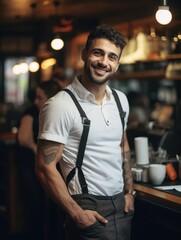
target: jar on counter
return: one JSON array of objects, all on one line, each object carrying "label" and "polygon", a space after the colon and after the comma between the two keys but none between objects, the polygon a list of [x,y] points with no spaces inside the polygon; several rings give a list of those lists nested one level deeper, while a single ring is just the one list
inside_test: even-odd
[{"label": "jar on counter", "polygon": [[142,178],[142,171],[144,171],[140,168],[135,168],[133,169],[132,167],[133,179],[133,180],[137,182],[141,182]]},{"label": "jar on counter", "polygon": [[147,166],[143,166],[142,169],[142,182],[146,182],[145,183],[149,181],[148,171],[149,167],[149,165],[145,165]]}]

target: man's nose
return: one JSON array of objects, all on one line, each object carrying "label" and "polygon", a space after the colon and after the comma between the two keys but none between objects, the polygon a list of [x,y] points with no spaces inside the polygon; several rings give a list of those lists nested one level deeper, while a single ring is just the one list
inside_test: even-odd
[{"label": "man's nose", "polygon": [[100,63],[105,66],[108,64],[108,57],[106,55],[104,55],[102,56],[101,57],[99,60],[99,64]]}]

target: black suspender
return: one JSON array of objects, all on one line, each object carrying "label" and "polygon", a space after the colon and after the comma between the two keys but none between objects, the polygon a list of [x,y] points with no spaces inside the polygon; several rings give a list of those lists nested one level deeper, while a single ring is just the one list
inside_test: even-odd
[{"label": "black suspender", "polygon": [[114,89],[111,89],[115,100],[117,105],[117,106],[120,116],[121,119],[123,130],[124,133],[124,128],[125,124],[124,119],[126,114],[127,113],[123,111],[121,103],[117,93]]},{"label": "black suspender", "polygon": [[[83,162],[84,154],[86,146],[89,130],[90,126],[90,122],[75,96],[74,95],[69,89],[63,89],[63,91],[66,91],[70,96],[74,102],[79,112],[82,119],[83,129],[83,130],[79,146],[78,153],[77,157],[76,164],[75,168],[72,169],[68,175],[66,181],[67,187],[69,183],[75,175],[76,171],[77,168],[78,170],[78,176],[82,190],[82,193],[88,193],[88,189],[83,172],[81,168]],[[123,130],[124,131],[124,122],[125,114],[127,114],[123,111],[122,106],[116,91],[113,89],[112,88],[112,92],[116,102],[119,112],[122,124]]]},{"label": "black suspender", "polygon": [[68,175],[66,181],[67,186],[74,176],[76,171],[76,168],[78,169],[78,175],[80,183],[82,189],[82,193],[88,193],[88,190],[84,175],[81,168],[84,156],[85,149],[87,141],[89,130],[90,125],[90,121],[87,117],[85,113],[74,95],[69,89],[64,89],[70,96],[74,102],[82,118],[83,130],[79,146],[77,158],[76,162],[76,166],[77,167],[73,168]]}]

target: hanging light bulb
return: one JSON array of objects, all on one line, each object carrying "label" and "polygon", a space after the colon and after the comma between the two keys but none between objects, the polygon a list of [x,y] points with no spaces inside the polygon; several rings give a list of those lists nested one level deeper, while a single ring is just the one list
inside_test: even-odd
[{"label": "hanging light bulb", "polygon": [[55,38],[51,41],[51,47],[55,50],[59,50],[63,48],[64,44],[64,42],[61,38],[57,37]]},{"label": "hanging light bulb", "polygon": [[159,6],[159,7],[155,15],[157,22],[163,25],[165,25],[171,22],[172,18],[172,14],[169,9],[169,6],[167,6],[166,0],[163,1],[163,6]]},{"label": "hanging light bulb", "polygon": [[[56,36],[55,37],[51,42],[51,47],[55,50],[59,50],[63,48],[64,44],[63,40],[61,39],[58,32],[56,32]],[[59,9],[58,7],[60,6],[61,2],[60,0],[54,0],[53,3],[53,4],[55,8],[55,19],[57,16],[59,20]]]},{"label": "hanging light bulb", "polygon": [[35,61],[34,61],[30,63],[29,66],[29,71],[32,72],[37,72],[39,69],[39,63]]}]

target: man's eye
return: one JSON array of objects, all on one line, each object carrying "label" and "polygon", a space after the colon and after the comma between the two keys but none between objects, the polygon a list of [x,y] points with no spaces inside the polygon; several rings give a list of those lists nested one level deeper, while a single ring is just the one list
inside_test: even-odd
[{"label": "man's eye", "polygon": [[96,56],[100,56],[101,54],[101,52],[99,51],[94,51],[94,55]]},{"label": "man's eye", "polygon": [[113,55],[112,55],[108,57],[111,59],[109,60],[113,61],[117,61],[117,56]]}]

